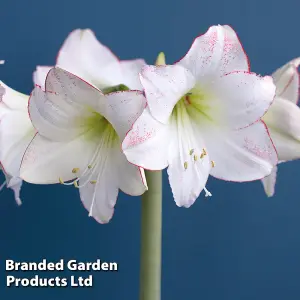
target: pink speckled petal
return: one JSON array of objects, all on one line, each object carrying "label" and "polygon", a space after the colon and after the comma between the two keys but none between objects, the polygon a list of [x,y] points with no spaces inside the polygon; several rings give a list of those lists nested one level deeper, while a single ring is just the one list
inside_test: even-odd
[{"label": "pink speckled petal", "polygon": [[[172,140],[176,131],[172,126],[163,124],[154,119],[151,115],[148,108],[146,108],[139,119],[134,124],[132,128],[126,136],[122,144],[123,151],[129,162],[130,162],[143,168],[153,170],[160,170],[166,168],[168,164],[168,154]],[[177,153],[178,149],[174,147],[172,151]]]},{"label": "pink speckled petal", "polygon": [[70,140],[81,133],[86,130],[83,122],[86,118],[94,116],[94,111],[100,112],[104,110],[104,96],[100,91],[78,77],[66,71],[56,67],[50,70],[46,82],[46,93],[39,87],[34,88],[29,101],[29,113],[33,125],[39,133],[50,139],[58,141],[63,141]]},{"label": "pink speckled petal", "polygon": [[229,26],[219,26],[211,26],[206,33],[196,38],[188,52],[177,64],[181,65],[190,70],[196,78],[199,83],[204,83],[212,78],[221,76],[227,73],[235,71],[249,71],[249,62],[244,50],[234,30]]},{"label": "pink speckled petal", "polygon": [[181,97],[182,97],[193,88],[195,84],[195,80],[192,74],[186,69],[178,65],[171,66],[146,66],[143,70],[140,78],[144,89],[150,111],[153,117],[163,123],[167,123],[174,107]]},{"label": "pink speckled petal", "polygon": [[275,192],[275,188],[277,173],[277,166],[274,166],[274,167],[270,175],[262,179],[262,183],[266,194],[267,194],[268,197],[272,197],[273,196]]},{"label": "pink speckled petal", "polygon": [[211,175],[220,179],[224,180],[242,182],[247,181],[251,181],[263,178],[271,173],[272,169],[278,162],[277,155],[265,125],[262,121],[259,121],[254,124],[241,130],[225,130],[224,128],[214,127],[210,127],[204,128],[195,123],[194,126],[195,131],[199,131],[203,135],[210,157],[215,163],[215,167],[211,169]]},{"label": "pink speckled petal", "polygon": [[122,83],[122,72],[119,60],[112,52],[109,48],[100,43],[93,32],[89,29],[77,29],[70,34],[65,41],[59,52],[56,65],[92,83],[99,88],[116,85]]},{"label": "pink speckled petal", "polygon": [[299,98],[299,75],[298,68],[300,64],[300,58],[297,58],[293,60],[286,64],[275,72],[272,74],[276,88],[276,95],[282,98],[290,101],[296,104],[298,102]]},{"label": "pink speckled petal", "polygon": [[243,72],[233,72],[213,82],[210,87],[210,91],[214,91],[214,95],[210,100],[209,104],[210,108],[207,113],[217,124],[230,128],[235,129],[246,127],[260,119],[267,111],[273,101],[275,93],[275,86],[271,77],[260,77],[253,73]]},{"label": "pink speckled petal", "polygon": [[106,95],[106,99],[103,104],[104,106],[104,116],[112,125],[118,134],[122,141],[126,134],[131,128],[133,124],[138,118],[142,113],[146,105],[146,100],[142,92],[138,91],[125,91],[121,92],[111,93]]}]

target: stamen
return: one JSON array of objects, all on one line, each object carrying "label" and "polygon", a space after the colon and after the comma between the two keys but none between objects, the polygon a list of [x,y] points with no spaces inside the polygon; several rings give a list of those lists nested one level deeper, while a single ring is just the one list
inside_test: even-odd
[{"label": "stamen", "polygon": [[205,149],[206,148],[203,148],[203,152],[204,156],[208,154],[207,153]]},{"label": "stamen", "polygon": [[65,182],[61,179],[63,178],[59,177],[59,181],[61,184],[65,184]]},{"label": "stamen", "polygon": [[188,167],[188,163],[186,162],[184,162],[184,168],[187,169]]},{"label": "stamen", "polygon": [[202,160],[204,156],[203,152],[200,156],[200,157]]},{"label": "stamen", "polygon": [[212,167],[215,167],[215,163],[212,159],[211,163]]},{"label": "stamen", "polygon": [[207,187],[204,187],[205,195],[205,197],[210,197],[213,195],[205,188]]},{"label": "stamen", "polygon": [[79,188],[79,186],[77,180],[75,180],[74,183],[75,188]]},{"label": "stamen", "polygon": [[88,165],[88,169],[91,169],[92,167],[92,165]]},{"label": "stamen", "polygon": [[191,149],[189,153],[191,156],[194,152],[194,149]]},{"label": "stamen", "polygon": [[92,184],[96,184],[98,182],[95,180],[91,180],[90,183]]},{"label": "stamen", "polygon": [[196,155],[194,155],[194,161],[196,162],[198,160],[198,156]]},{"label": "stamen", "polygon": [[79,168],[73,168],[72,171],[72,173],[78,173],[79,172]]}]

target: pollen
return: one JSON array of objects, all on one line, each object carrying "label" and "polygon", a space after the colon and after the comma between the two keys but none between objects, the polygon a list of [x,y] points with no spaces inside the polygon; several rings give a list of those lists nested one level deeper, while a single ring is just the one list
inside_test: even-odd
[{"label": "pollen", "polygon": [[98,182],[95,180],[91,180],[90,183],[92,184],[96,184]]},{"label": "pollen", "polygon": [[189,153],[191,156],[194,152],[194,149],[191,149]]},{"label": "pollen", "polygon": [[215,163],[212,159],[211,164],[212,165],[210,166],[215,167]]},{"label": "pollen", "polygon": [[73,168],[72,170],[72,174],[73,172],[74,174],[79,172],[79,168]]},{"label": "pollen", "polygon": [[203,152],[201,152],[205,155],[203,156],[207,155],[207,153],[205,149],[206,148],[203,148]]},{"label": "pollen", "polygon": [[62,184],[64,184],[64,182],[60,176],[59,178],[59,182]]},{"label": "pollen", "polygon": [[194,155],[194,161],[196,162],[198,160],[198,156],[196,155]]},{"label": "pollen", "polygon": [[184,168],[187,169],[188,167],[188,162],[184,162]]}]

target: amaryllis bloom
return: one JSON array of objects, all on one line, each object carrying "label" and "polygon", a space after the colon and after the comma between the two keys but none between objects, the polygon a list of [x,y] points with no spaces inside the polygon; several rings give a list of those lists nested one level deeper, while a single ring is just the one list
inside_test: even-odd
[{"label": "amaryllis bloom", "polygon": [[273,100],[275,93],[275,87],[271,77],[262,77],[250,72],[248,59],[233,29],[228,26],[212,26],[206,33],[195,40],[187,54],[177,64],[164,66],[147,66],[143,69],[140,78],[145,91],[148,106],[126,137],[122,145],[125,155],[130,162],[143,168],[153,170],[159,170],[168,167],[169,180],[177,206],[190,207],[204,188],[207,197],[212,194],[205,187],[209,174],[220,179],[231,181],[250,181],[258,179],[270,174],[273,166],[277,164],[277,155],[265,125],[261,120]]},{"label": "amaryllis bloom", "polygon": [[[277,71],[272,74],[276,88],[276,96],[273,103],[263,119],[266,123],[269,129],[270,134],[278,153],[279,162],[294,160],[300,158],[300,109],[297,105],[299,98],[299,76],[298,69],[300,62],[300,58],[296,58],[277,70]],[[275,186],[277,173],[277,167],[275,167],[270,176],[264,178],[262,181],[265,191],[268,196],[273,196],[275,190]]]},{"label": "amaryllis bloom", "polygon": [[20,192],[22,181],[19,177],[20,164],[24,153],[35,132],[28,115],[28,102],[29,96],[20,93],[13,90],[2,82],[0,82],[0,158],[2,169],[6,178],[5,182],[1,186],[1,190],[5,185],[14,191],[16,203],[21,205]]},{"label": "amaryllis bloom", "polygon": [[91,216],[101,223],[107,223],[112,217],[119,190],[131,195],[141,195],[147,190],[143,170],[129,163],[121,150],[121,141],[134,122],[140,115],[145,106],[145,99],[141,91],[123,91],[111,93],[104,95],[100,90],[72,74],[57,67],[50,70],[45,83],[45,91],[38,87],[33,90],[29,103],[29,112],[32,123],[38,132],[25,152],[20,172],[23,179],[31,183],[40,184],[46,184],[61,183],[67,185],[73,185],[79,189],[81,200]]},{"label": "amaryllis bloom", "polygon": [[[58,54],[56,65],[57,66],[70,72],[92,84],[101,90],[122,84],[133,90],[141,90],[141,85],[138,74],[146,63],[143,59],[125,60],[119,60],[119,58],[113,54],[111,50],[99,42],[93,32],[89,29],[78,29],[71,32],[63,44]],[[44,66],[38,66],[34,74],[34,82],[39,85],[43,86],[48,72],[52,67]]]}]

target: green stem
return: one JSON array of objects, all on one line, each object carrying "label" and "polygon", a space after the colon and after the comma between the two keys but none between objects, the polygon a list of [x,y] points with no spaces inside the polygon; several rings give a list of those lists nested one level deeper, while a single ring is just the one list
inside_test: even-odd
[{"label": "green stem", "polygon": [[141,219],[142,217],[141,240],[141,258],[140,281],[140,300],[161,300],[161,250],[162,228],[162,171],[146,171],[146,176],[149,190],[142,195],[142,212]]}]

